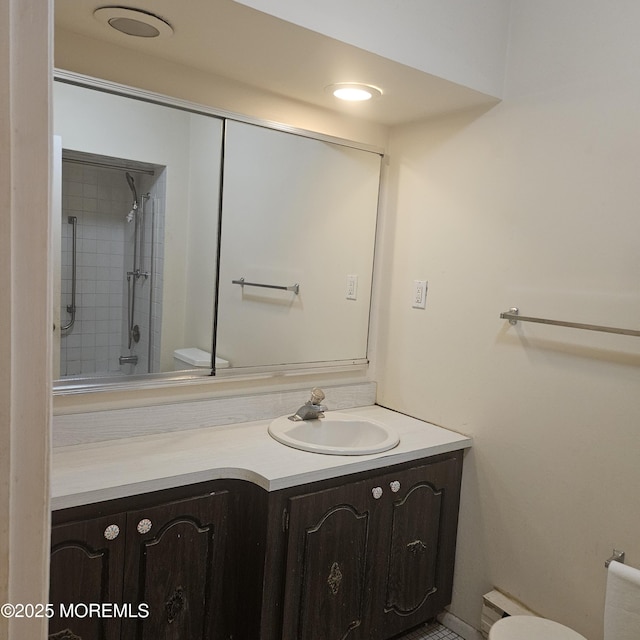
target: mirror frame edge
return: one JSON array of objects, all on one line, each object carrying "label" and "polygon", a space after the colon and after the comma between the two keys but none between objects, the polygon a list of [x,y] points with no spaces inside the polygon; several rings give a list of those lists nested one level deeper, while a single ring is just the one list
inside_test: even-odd
[{"label": "mirror frame edge", "polygon": [[[248,383],[254,381],[286,377],[290,379],[297,376],[303,379],[309,376],[351,373],[361,379],[366,378],[370,365],[369,340],[367,358],[340,361],[288,364],[241,368],[229,371],[219,370],[213,376],[213,369],[197,374],[189,370],[129,376],[122,380],[110,376],[75,378],[71,380],[53,379],[52,396],[59,399],[97,393],[155,391],[172,388],[178,393],[187,386],[204,385],[211,389],[210,385],[233,382]],[[381,158],[381,167],[386,154],[385,149],[378,146],[320,133],[271,120],[261,119],[167,95],[54,67],[53,81],[77,86],[191,112],[245,123],[378,154]],[[370,301],[369,334],[372,322]]]}]

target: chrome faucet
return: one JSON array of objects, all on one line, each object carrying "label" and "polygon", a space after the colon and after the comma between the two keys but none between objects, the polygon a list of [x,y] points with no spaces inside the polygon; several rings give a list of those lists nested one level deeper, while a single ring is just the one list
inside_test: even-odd
[{"label": "chrome faucet", "polygon": [[326,406],[321,403],[325,396],[324,392],[319,388],[312,388],[310,400],[298,409],[294,415],[288,417],[289,420],[296,421],[301,421],[318,419],[324,417],[324,412],[328,410]]}]

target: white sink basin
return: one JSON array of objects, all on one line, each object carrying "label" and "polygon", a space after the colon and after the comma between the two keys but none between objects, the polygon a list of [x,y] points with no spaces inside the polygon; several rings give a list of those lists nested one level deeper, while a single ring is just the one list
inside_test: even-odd
[{"label": "white sink basin", "polygon": [[286,416],[279,417],[270,423],[268,433],[279,442],[293,448],[311,452],[338,455],[363,455],[381,452],[394,448],[399,442],[399,437],[395,431],[382,423],[356,415],[330,411],[325,413],[325,418],[303,421],[292,421]]}]

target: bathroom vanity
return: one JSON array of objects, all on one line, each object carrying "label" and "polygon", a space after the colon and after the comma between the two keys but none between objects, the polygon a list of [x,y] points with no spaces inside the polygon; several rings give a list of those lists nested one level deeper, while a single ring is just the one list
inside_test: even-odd
[{"label": "bathroom vanity", "polygon": [[50,622],[51,635],[68,629],[79,638],[180,638],[270,640],[329,640],[343,638],[387,639],[436,615],[450,602],[463,452],[472,442],[463,436],[373,405],[347,411],[393,425],[400,435],[400,445],[384,453],[361,456],[324,455],[291,449],[275,441],[267,433],[268,421],[62,447],[54,450],[51,582],[51,601],[59,612],[59,603],[107,603],[123,607],[117,616],[54,617]]}]

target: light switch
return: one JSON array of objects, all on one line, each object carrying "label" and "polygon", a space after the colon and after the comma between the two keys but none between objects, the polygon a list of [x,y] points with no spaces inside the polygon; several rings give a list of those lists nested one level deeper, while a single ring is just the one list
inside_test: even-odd
[{"label": "light switch", "polygon": [[427,288],[428,284],[426,280],[414,280],[413,286],[412,307],[420,309],[425,309],[426,305]]},{"label": "light switch", "polygon": [[357,295],[358,275],[347,275],[346,298],[350,300],[357,300]]}]

